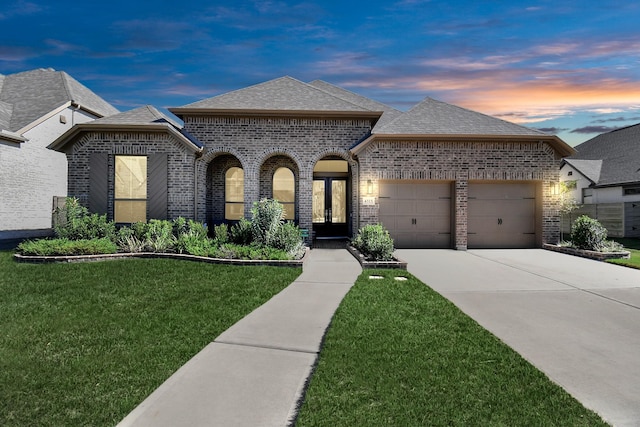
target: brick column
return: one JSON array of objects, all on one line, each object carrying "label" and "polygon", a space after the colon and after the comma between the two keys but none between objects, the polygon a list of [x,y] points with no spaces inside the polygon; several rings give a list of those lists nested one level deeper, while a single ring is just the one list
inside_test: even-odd
[{"label": "brick column", "polygon": [[457,179],[455,183],[455,250],[467,250],[467,239],[468,203],[468,178],[463,178],[461,179]]}]

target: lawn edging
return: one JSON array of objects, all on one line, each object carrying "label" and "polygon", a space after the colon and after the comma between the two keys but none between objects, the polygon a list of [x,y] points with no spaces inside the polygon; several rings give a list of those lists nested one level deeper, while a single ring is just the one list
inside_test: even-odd
[{"label": "lawn edging", "polygon": [[354,247],[350,245],[347,245],[347,249],[358,261],[363,269],[377,269],[375,268],[384,269],[398,269],[407,270],[407,262],[401,260],[396,258],[394,260],[386,261],[377,261],[367,260],[363,254]]},{"label": "lawn edging", "polygon": [[167,253],[142,252],[138,253],[122,253],[108,254],[86,255],[60,256],[37,256],[14,254],[14,259],[19,262],[30,263],[64,263],[91,262],[113,260],[118,260],[132,258],[154,258],[184,260],[191,261],[215,264],[247,266],[245,265],[268,266],[291,267],[302,267],[310,248],[307,248],[303,257],[298,260],[256,260],[212,258],[187,254]]},{"label": "lawn edging", "polygon": [[601,252],[586,250],[560,246],[552,244],[543,244],[543,249],[591,259],[601,261],[605,261],[611,259],[629,259],[631,255],[629,251],[609,252]]}]

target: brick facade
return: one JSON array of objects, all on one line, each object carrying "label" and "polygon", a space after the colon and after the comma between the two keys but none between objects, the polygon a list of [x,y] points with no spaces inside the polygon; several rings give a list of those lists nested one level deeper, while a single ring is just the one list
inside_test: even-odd
[{"label": "brick facade", "polygon": [[[557,200],[551,196],[551,186],[558,181],[558,170],[559,158],[553,149],[545,142],[502,141],[498,142],[466,141],[418,141],[386,140],[382,139],[373,141],[358,155],[361,182],[384,180],[427,180],[450,181],[455,183],[454,210],[455,248],[464,251],[467,247],[467,195],[469,181],[495,181],[499,182],[520,181],[536,182],[538,186],[538,222],[537,226],[539,243],[556,243],[559,237],[559,220]],[[378,206],[376,197],[376,205],[363,207],[360,213],[360,220],[362,224],[378,223]],[[378,187],[374,185],[374,197]]]},{"label": "brick facade", "polygon": [[[296,217],[301,228],[312,229],[312,191],[313,169],[318,160],[329,157],[344,159],[350,163],[350,188],[357,188],[358,166],[348,150],[370,134],[372,124],[370,119],[254,117],[188,116],[183,117],[186,130],[205,145],[204,154],[196,163],[197,187],[197,220],[222,220],[218,202],[210,203],[224,187],[223,177],[226,170],[233,165],[241,165],[244,171],[245,187],[245,216],[249,217],[253,202],[263,197],[272,197],[272,173],[279,167],[287,167],[292,170],[297,181],[296,190]],[[351,227],[357,228],[356,209],[352,210]],[[352,190],[351,205],[357,207],[357,192]],[[217,162],[218,157],[228,160]]]},{"label": "brick facade", "polygon": [[160,153],[168,153],[168,175],[167,214],[169,218],[181,217],[194,218],[194,164],[196,157],[193,153],[186,149],[183,144],[167,133],[159,132],[89,132],[82,134],[66,153],[68,162],[68,195],[79,199],[83,205],[88,206],[90,186],[90,154],[95,153],[108,153],[108,172],[105,178],[108,182],[108,218],[113,220],[113,210],[115,166],[115,155],[150,155]]},{"label": "brick facade", "polygon": [[[454,247],[461,250],[467,249],[468,190],[469,182],[535,182],[538,190],[537,239],[539,245],[557,242],[559,235],[559,221],[557,201],[551,194],[552,184],[558,181],[558,154],[547,142],[532,141],[415,140],[387,139],[379,135],[355,156],[350,149],[370,135],[372,122],[368,119],[190,116],[184,116],[185,129],[204,145],[203,153],[194,153],[168,132],[87,132],[80,135],[67,151],[69,195],[77,197],[87,206],[89,195],[89,160],[92,153],[108,153],[108,216],[113,219],[114,156],[119,154],[138,155],[168,154],[168,218],[182,216],[213,224],[224,222],[224,176],[229,167],[242,167],[244,171],[245,216],[249,217],[253,202],[265,197],[272,197],[272,181],[275,170],[280,167],[288,167],[295,176],[296,218],[300,227],[312,230],[312,197],[313,169],[318,161],[325,158],[343,159],[349,163],[350,213],[350,233],[354,234],[361,225],[379,223],[377,194],[379,180],[394,180],[447,181],[453,184],[453,221]],[[374,197],[375,205],[361,204],[363,197]],[[368,181],[373,186],[373,194],[369,194]]]}]

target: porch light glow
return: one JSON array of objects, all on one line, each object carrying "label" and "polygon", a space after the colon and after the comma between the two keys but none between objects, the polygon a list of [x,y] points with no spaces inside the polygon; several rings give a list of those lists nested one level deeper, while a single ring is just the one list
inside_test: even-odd
[{"label": "porch light glow", "polygon": [[560,191],[560,187],[559,183],[552,183],[550,187],[550,191],[551,195],[555,196],[559,195]]},{"label": "porch light glow", "polygon": [[367,194],[370,195],[373,193],[373,185],[372,180],[367,180]]}]

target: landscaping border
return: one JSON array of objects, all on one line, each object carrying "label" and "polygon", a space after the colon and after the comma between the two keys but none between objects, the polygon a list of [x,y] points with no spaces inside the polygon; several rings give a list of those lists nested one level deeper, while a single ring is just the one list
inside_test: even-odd
[{"label": "landscaping border", "polygon": [[543,249],[591,259],[600,261],[604,261],[610,259],[629,259],[631,254],[629,251],[611,252],[600,252],[559,246],[551,244],[543,244]]},{"label": "landscaping border", "polygon": [[392,269],[398,269],[407,270],[407,262],[397,259],[389,261],[376,261],[366,260],[363,254],[354,247],[350,245],[345,246],[349,252],[357,259],[363,269],[367,268]]},{"label": "landscaping border", "polygon": [[126,259],[131,258],[149,258],[172,259],[218,264],[244,266],[251,265],[287,267],[302,267],[310,248],[306,248],[304,256],[298,260],[256,260],[234,259],[228,259],[205,257],[186,254],[145,252],[137,253],[122,253],[108,254],[86,255],[62,256],[30,256],[18,254],[14,254],[14,259],[19,262],[30,263],[65,263],[88,262]]}]

